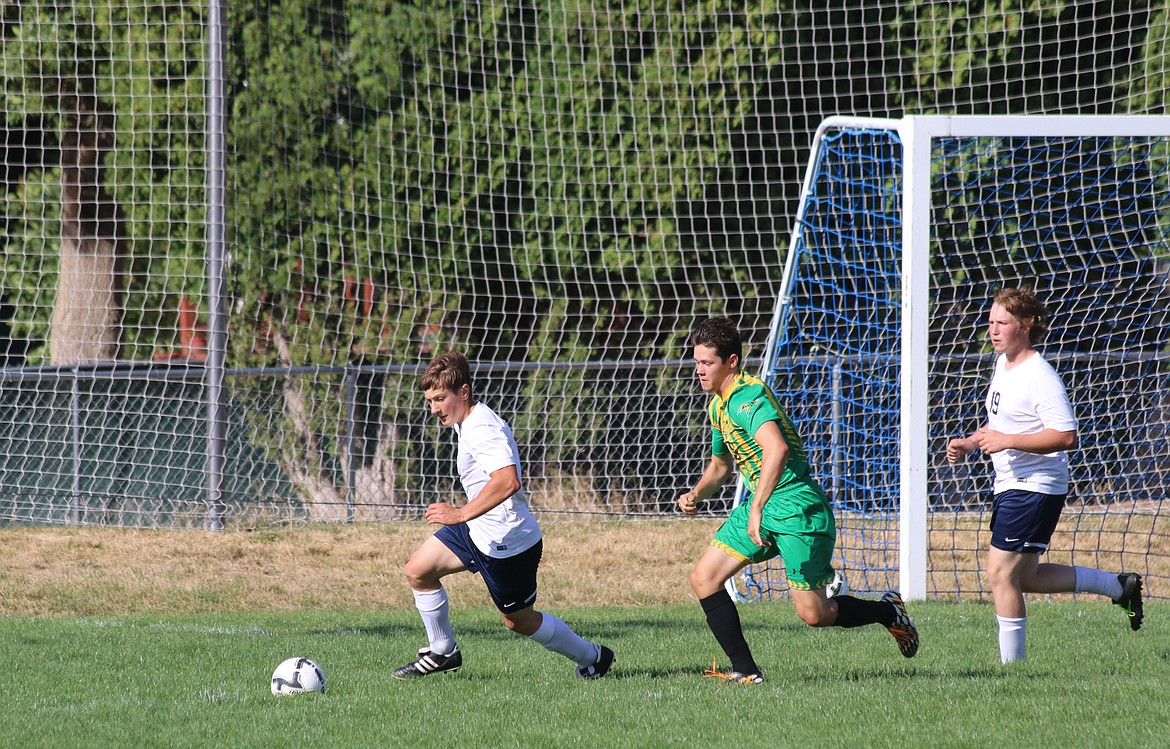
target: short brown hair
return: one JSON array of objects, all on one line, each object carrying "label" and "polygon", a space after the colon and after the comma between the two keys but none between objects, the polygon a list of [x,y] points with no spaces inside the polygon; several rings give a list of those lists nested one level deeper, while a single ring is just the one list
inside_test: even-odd
[{"label": "short brown hair", "polygon": [[470,365],[466,356],[456,351],[450,351],[435,358],[428,364],[421,377],[421,385],[424,390],[428,390],[444,388],[452,392],[457,392],[466,384],[471,389]]},{"label": "short brown hair", "polygon": [[993,299],[993,303],[997,304],[1014,317],[1027,329],[1030,342],[1034,345],[1042,341],[1048,331],[1047,324],[1047,312],[1044,305],[1035,295],[1031,289],[1025,287],[1021,288],[1007,287],[1000,290]]},{"label": "short brown hair", "polygon": [[737,356],[742,366],[743,357],[741,337],[737,327],[729,317],[712,317],[702,322],[695,328],[690,337],[691,346],[706,346],[714,349],[719,357],[724,361],[728,361],[733,354]]}]

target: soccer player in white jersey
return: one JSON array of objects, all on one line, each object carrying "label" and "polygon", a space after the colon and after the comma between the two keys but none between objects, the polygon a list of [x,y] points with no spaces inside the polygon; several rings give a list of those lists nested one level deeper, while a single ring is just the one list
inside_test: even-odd
[{"label": "soccer player in white jersey", "polygon": [[1029,289],[1005,288],[994,297],[987,325],[997,362],[986,399],[987,422],[969,436],[948,441],[946,456],[951,463],[978,449],[990,455],[995,469],[990,546],[987,571],[998,621],[1001,663],[1025,660],[1025,593],[1087,592],[1107,596],[1127,612],[1132,630],[1139,630],[1143,617],[1141,576],[1134,573],[1113,574],[1098,569],[1039,562],[1050,542],[1069,491],[1068,451],[1077,444],[1077,425],[1063,383],[1053,368],[1035,348],[1047,330],[1045,308]]},{"label": "soccer player in white jersey", "polygon": [[459,352],[448,352],[434,359],[424,371],[420,382],[431,411],[443,426],[453,427],[458,436],[457,468],[468,502],[458,507],[446,502],[430,504],[425,512],[426,522],[443,526],[416,550],[404,568],[429,641],[419,652],[418,659],[395,670],[391,676],[400,680],[460,670],[463,660],[451,626],[448,597],[441,578],[464,570],[481,575],[506,627],[575,662],[577,676],[586,679],[604,677],[614,661],[614,653],[607,647],[583,639],[558,617],[536,610],[537,572],[543,548],[541,531],[528,506],[522,487],[517,445],[508,423],[473,396],[469,361]]}]

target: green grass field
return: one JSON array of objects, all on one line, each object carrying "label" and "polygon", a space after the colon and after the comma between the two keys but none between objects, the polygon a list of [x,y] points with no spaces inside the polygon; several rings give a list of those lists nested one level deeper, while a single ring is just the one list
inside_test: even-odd
[{"label": "green grass field", "polygon": [[[718,651],[695,605],[557,610],[583,635],[613,646],[619,660],[607,679],[588,682],[574,678],[572,664],[505,630],[492,610],[455,609],[452,619],[466,657],[463,671],[412,682],[393,681],[389,670],[412,658],[424,635],[414,612],[0,619],[0,641],[7,656],[0,696],[0,746],[23,747],[578,747],[910,747],[969,746],[1132,747],[1165,745],[1170,728],[1170,633],[1162,624],[1170,610],[1158,603],[1147,606],[1146,628],[1133,634],[1117,608],[1103,603],[1032,602],[1029,612],[1029,661],[1004,668],[998,661],[993,609],[988,605],[927,602],[910,607],[924,639],[918,658],[904,660],[884,628],[812,630],[798,621],[789,602],[741,606],[745,630],[769,681],[762,686],[739,687],[700,675]],[[268,676],[279,661],[294,654],[312,657],[326,670],[328,693],[273,697]]]}]

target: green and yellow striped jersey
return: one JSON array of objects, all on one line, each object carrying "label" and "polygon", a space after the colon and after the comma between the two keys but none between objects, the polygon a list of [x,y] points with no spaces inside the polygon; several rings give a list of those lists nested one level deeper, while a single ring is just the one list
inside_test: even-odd
[{"label": "green and yellow striped jersey", "polygon": [[726,392],[714,396],[708,406],[708,412],[712,425],[712,453],[723,457],[730,453],[748,489],[754,492],[757,485],[761,468],[762,451],[753,436],[758,428],[767,421],[776,421],[789,449],[787,462],[776,488],[779,489],[795,482],[804,481],[809,473],[807,454],[793,422],[780,406],[774,393],[762,380],[754,376],[740,373]]}]

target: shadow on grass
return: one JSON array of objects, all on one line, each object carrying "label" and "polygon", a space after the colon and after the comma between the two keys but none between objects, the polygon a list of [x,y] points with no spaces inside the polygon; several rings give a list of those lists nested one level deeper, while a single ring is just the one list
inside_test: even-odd
[{"label": "shadow on grass", "polygon": [[[575,622],[572,615],[561,616],[549,610],[563,620],[581,636],[594,641],[616,640],[645,632],[664,632],[669,636],[694,632],[702,636],[710,636],[702,616],[686,618],[615,617],[603,620],[582,617],[582,622]],[[417,634],[421,635],[423,631],[422,623],[416,616],[412,620],[386,622],[369,625],[356,623],[351,627],[309,629],[306,634],[318,636],[365,636],[395,638]],[[452,612],[451,617],[456,636],[506,640],[514,639],[520,636],[509,631],[498,617],[494,619],[482,610],[467,612],[461,617],[459,612]],[[779,625],[748,621],[743,623],[745,634],[764,632],[798,632],[807,628],[801,623]],[[402,614],[395,614],[396,619],[404,618]]]},{"label": "shadow on grass", "polygon": [[971,680],[985,681],[1006,680],[1016,681],[1029,680],[1048,682],[1059,677],[1059,672],[1048,669],[1032,669],[1027,671],[1013,667],[993,664],[985,666],[958,669],[936,668],[927,666],[917,667],[908,663],[900,666],[862,668],[844,667],[825,673],[791,675],[788,680],[818,684],[837,682],[842,684],[870,682],[876,680],[905,679],[917,681],[930,680],[942,681]]}]

